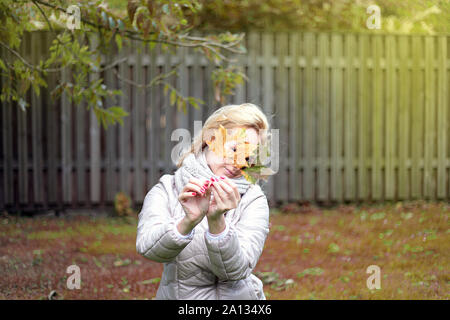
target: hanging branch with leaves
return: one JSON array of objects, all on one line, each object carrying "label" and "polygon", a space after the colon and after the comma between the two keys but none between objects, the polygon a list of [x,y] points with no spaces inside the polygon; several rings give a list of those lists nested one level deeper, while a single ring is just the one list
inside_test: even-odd
[{"label": "hanging branch with leaves", "polygon": [[[121,91],[108,88],[101,77],[88,76],[111,69],[119,80],[140,88],[148,88],[159,85],[164,85],[164,94],[168,96],[171,104],[186,112],[187,106],[200,107],[204,102],[197,98],[183,96],[171,83],[170,78],[177,76],[177,65],[166,73],[158,75],[145,84],[135,82],[120,76],[115,67],[121,63],[127,63],[128,56],[123,56],[115,61],[104,61],[113,42],[120,53],[124,46],[130,46],[132,41],[140,44],[140,51],[147,46],[151,52],[158,44],[162,51],[174,54],[177,48],[183,47],[201,53],[215,66],[212,76],[216,101],[225,103],[225,96],[232,94],[235,87],[246,79],[244,74],[234,65],[235,61],[230,56],[247,52],[242,44],[244,34],[234,34],[227,32],[216,35],[198,36],[189,35],[194,29],[191,22],[202,5],[196,0],[186,0],[174,2],[167,0],[128,0],[126,14],[114,13],[102,0],[84,1],[34,0],[26,1],[0,0],[0,47],[2,54],[0,58],[0,73],[2,80],[0,100],[16,103],[24,112],[29,106],[25,98],[30,86],[38,95],[41,87],[47,87],[46,76],[51,73],[66,75],[52,91],[53,99],[65,94],[77,104],[84,101],[88,109],[92,109],[104,127],[119,122],[128,115],[121,106],[105,107],[103,101],[121,94]],[[49,49],[48,56],[37,63],[30,62],[19,52],[24,33],[32,30],[49,30],[56,36]],[[68,29],[66,23],[70,17],[67,10],[70,5],[78,6],[80,13],[80,29]]]}]

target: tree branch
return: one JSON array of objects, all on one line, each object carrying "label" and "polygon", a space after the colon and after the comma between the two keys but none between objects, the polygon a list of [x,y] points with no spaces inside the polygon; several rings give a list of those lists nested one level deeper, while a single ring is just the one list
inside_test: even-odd
[{"label": "tree branch", "polygon": [[58,72],[62,71],[65,67],[56,68],[42,69],[30,63],[17,52],[0,40],[0,45],[12,53],[29,68],[41,72],[46,72],[44,73],[51,72]]},{"label": "tree branch", "polygon": [[[243,53],[242,51],[232,48],[242,40],[244,34],[241,34],[239,38],[235,41],[228,44],[224,44],[217,42],[206,41],[205,38],[194,37],[186,35],[179,36],[179,39],[186,39],[194,43],[173,41],[168,39],[146,39],[141,37],[142,32],[137,32],[130,30],[126,30],[124,31],[129,39],[136,40],[146,43],[150,42],[166,44],[174,46],[195,48],[200,47],[206,47],[213,51],[222,59],[229,62],[234,62],[234,60],[228,58],[218,52],[217,48],[221,48],[228,51],[239,54]],[[32,0],[33,3],[38,3],[56,10],[63,12],[67,14],[65,9],[55,5],[46,2],[41,0]],[[104,25],[99,25],[81,17],[81,21],[95,28],[111,31],[110,29],[103,26]],[[48,23],[51,29],[51,25],[47,18],[44,16]],[[154,32],[150,32],[150,34],[154,34]]]}]

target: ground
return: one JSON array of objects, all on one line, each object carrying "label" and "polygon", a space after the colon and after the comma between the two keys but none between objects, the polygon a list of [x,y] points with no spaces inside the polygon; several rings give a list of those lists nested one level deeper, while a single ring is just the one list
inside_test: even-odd
[{"label": "ground", "polygon": [[[263,253],[254,272],[265,282],[264,290],[268,299],[450,299],[449,255],[450,251],[449,204],[441,202],[436,203],[418,201],[414,202],[366,206],[341,206],[331,209],[326,209],[310,206],[287,205],[271,211],[271,227]],[[150,299],[154,297],[162,271],[162,265],[143,258],[136,253],[135,244],[137,219],[79,216],[67,218],[55,217],[28,218],[4,215],[0,220],[0,299],[46,299],[54,289],[56,299]],[[67,267],[74,264],[79,265],[81,274],[81,289],[67,290]],[[367,280],[372,274],[365,272],[371,264],[380,267],[380,289],[368,289]]]}]

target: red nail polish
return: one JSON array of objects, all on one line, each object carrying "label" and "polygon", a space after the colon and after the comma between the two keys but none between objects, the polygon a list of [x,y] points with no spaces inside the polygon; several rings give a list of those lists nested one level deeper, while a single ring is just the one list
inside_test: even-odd
[{"label": "red nail polish", "polygon": [[196,194],[196,192],[191,192],[193,193],[191,194],[195,196]]},{"label": "red nail polish", "polygon": [[224,179],[226,178],[222,176],[219,178]]}]

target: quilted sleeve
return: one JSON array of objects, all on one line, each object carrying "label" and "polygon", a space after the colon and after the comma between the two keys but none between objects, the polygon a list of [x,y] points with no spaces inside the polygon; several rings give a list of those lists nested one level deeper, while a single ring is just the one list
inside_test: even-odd
[{"label": "quilted sleeve", "polygon": [[263,193],[243,209],[240,220],[234,225],[227,226],[227,230],[221,235],[217,237],[212,237],[205,233],[205,241],[210,259],[212,271],[220,280],[224,281],[229,280],[233,281],[246,278],[250,275],[257,263],[262,252],[267,235],[269,231],[269,208],[266,196]]},{"label": "quilted sleeve", "polygon": [[158,262],[170,262],[189,244],[193,237],[194,229],[189,235],[183,236],[177,231],[176,226],[177,221],[171,216],[169,208],[167,192],[160,180],[146,195],[141,212],[139,214],[139,218],[137,230],[136,247],[138,253],[151,260]]}]

